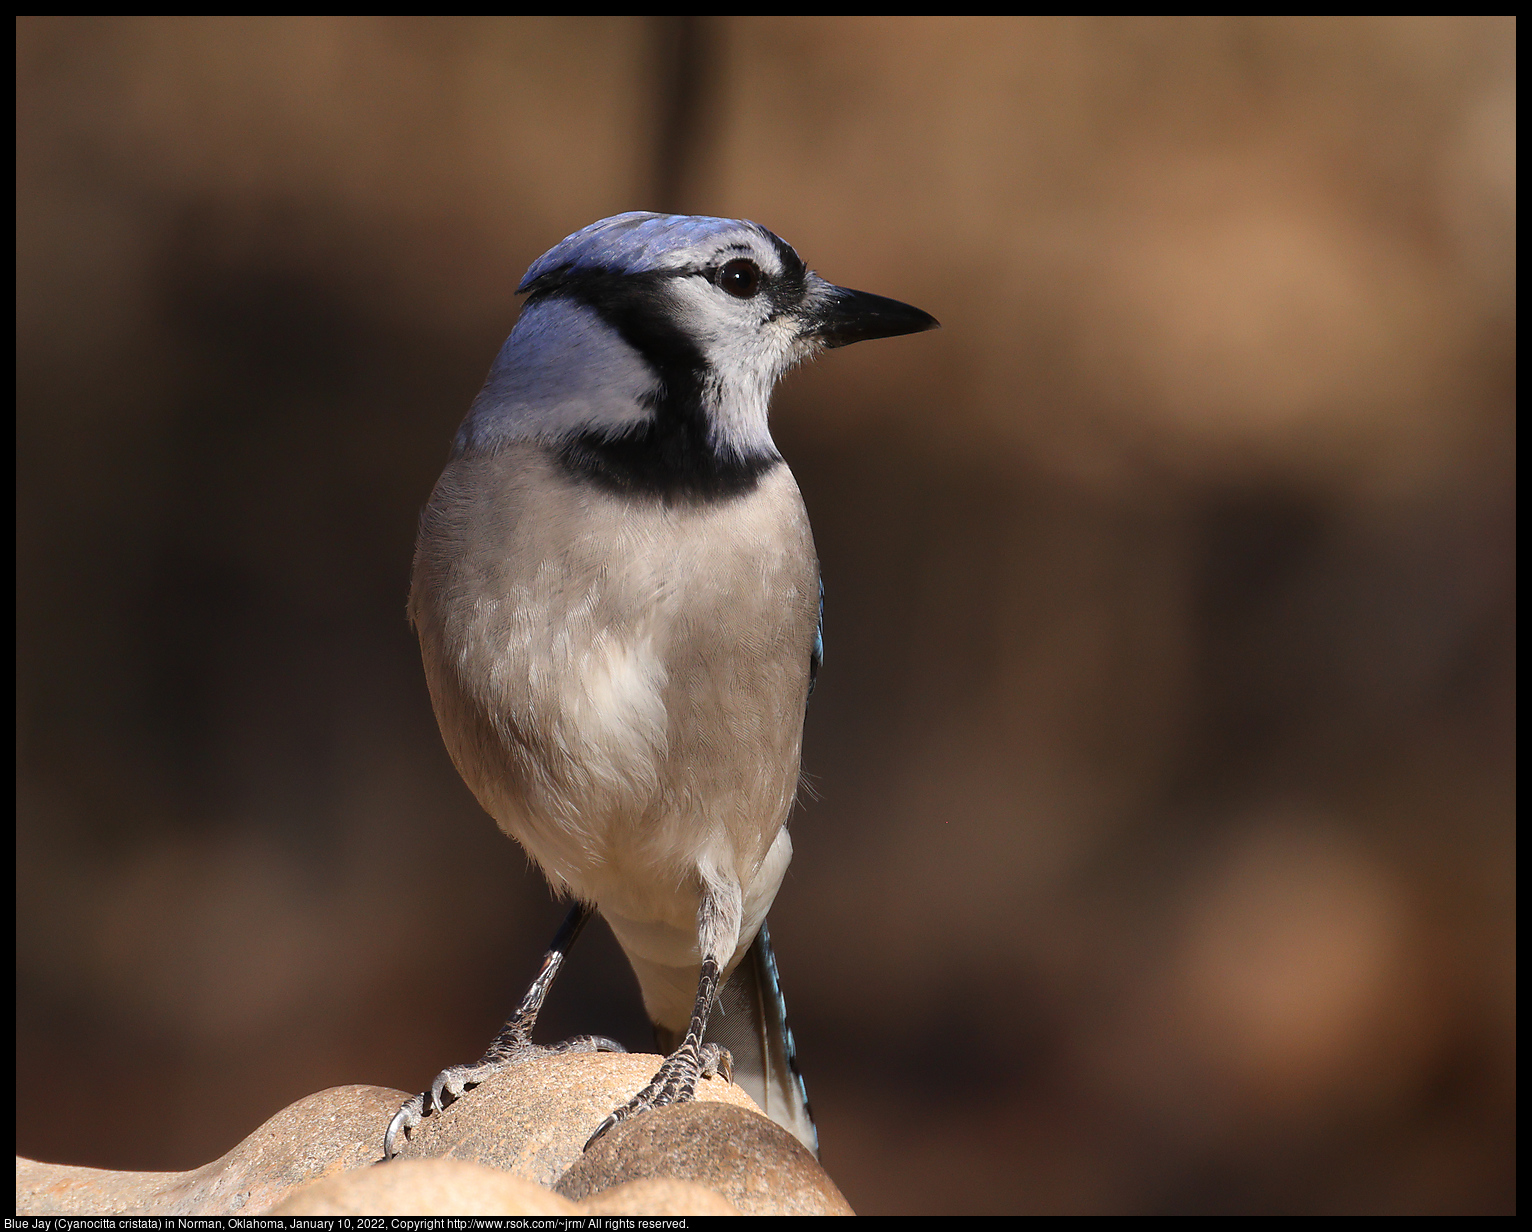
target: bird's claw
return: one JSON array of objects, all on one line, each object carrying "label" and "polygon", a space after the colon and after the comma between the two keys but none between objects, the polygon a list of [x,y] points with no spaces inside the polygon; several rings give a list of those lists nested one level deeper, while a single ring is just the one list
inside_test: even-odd
[{"label": "bird's claw", "polygon": [[627,1106],[623,1108],[615,1110],[600,1123],[587,1140],[581,1151],[586,1151],[610,1129],[632,1113]]},{"label": "bird's claw", "polygon": [[493,1075],[522,1061],[536,1057],[582,1052],[625,1052],[623,1045],[605,1036],[579,1036],[548,1047],[519,1042],[515,1047],[493,1050],[475,1064],[452,1066],[439,1073],[426,1091],[407,1100],[391,1121],[385,1134],[384,1161],[391,1160],[399,1154],[411,1131],[433,1112],[443,1110]]},{"label": "bird's claw", "polygon": [[720,1076],[727,1082],[732,1083],[733,1067],[732,1054],[723,1046],[715,1043],[703,1044],[700,1055],[700,1077],[705,1078]]},{"label": "bird's claw", "polygon": [[540,1047],[538,1055],[562,1055],[568,1053],[601,1052],[626,1053],[627,1049],[620,1043],[608,1037],[591,1035],[570,1038],[550,1046]]},{"label": "bird's claw", "polygon": [[476,1065],[450,1067],[438,1074],[432,1082],[429,1092],[430,1099],[425,1108],[427,1116],[433,1110],[443,1110],[505,1065],[482,1062]]},{"label": "bird's claw", "polygon": [[702,1046],[699,1054],[686,1045],[666,1059],[648,1084],[624,1105],[616,1109],[601,1122],[587,1140],[583,1150],[587,1150],[618,1123],[649,1110],[694,1100],[697,1085],[701,1078],[719,1076],[732,1083],[733,1062],[731,1053],[721,1045],[710,1043]]},{"label": "bird's claw", "polygon": [[384,1160],[388,1161],[396,1157],[409,1131],[419,1124],[423,1117],[423,1107],[424,1093],[411,1098],[404,1103],[392,1119],[385,1133]]},{"label": "bird's claw", "polygon": [[443,1110],[467,1092],[510,1062],[482,1063],[470,1066],[465,1065],[450,1067],[438,1074],[426,1091],[407,1100],[391,1121],[385,1134],[384,1161],[396,1158],[413,1129],[435,1110]]}]

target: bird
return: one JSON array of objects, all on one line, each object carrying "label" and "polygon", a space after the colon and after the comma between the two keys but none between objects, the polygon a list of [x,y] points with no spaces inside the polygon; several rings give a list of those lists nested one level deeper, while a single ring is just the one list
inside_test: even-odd
[{"label": "bird", "polygon": [[804,499],[768,428],[769,399],[779,377],[823,349],[937,328],[935,317],[899,301],[834,285],[809,269],[794,248],[760,223],[739,219],[629,211],[570,234],[533,263],[516,289],[528,298],[452,443],[449,459],[420,518],[408,607],[440,733],[457,770],[482,806],[573,905],[521,1003],[478,1063],[450,1067],[400,1109],[385,1132],[384,1158],[394,1158],[417,1125],[508,1065],[553,1052],[624,1050],[615,1040],[588,1035],[544,1048],[530,1041],[538,1011],[580,928],[599,911],[630,961],[664,1061],[649,1084],[595,1127],[586,1147],[629,1116],[692,1099],[702,1076],[730,1077],[817,1157],[817,1135],[797,1063],[766,919],[793,853],[787,822],[798,788],[805,707],[823,659],[823,583]]}]

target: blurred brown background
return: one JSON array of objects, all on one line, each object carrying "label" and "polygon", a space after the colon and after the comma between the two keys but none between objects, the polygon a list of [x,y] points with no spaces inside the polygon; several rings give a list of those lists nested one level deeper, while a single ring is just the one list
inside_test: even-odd
[{"label": "blurred brown background", "polygon": [[[533,258],[586,222],[636,207],[751,217],[778,231],[831,280],[911,301],[942,319],[942,332],[836,352],[785,383],[774,419],[813,516],[827,584],[827,664],[809,714],[805,764],[817,793],[794,817],[796,860],[771,919],[829,1170],[860,1212],[1511,1212],[1514,1201],[1513,541],[1515,21],[1511,20],[26,19],[18,23],[18,1150],[50,1161],[157,1170],[203,1164],[293,1099],[335,1083],[421,1087],[442,1065],[475,1057],[518,995],[561,911],[457,780],[437,735],[404,611],[414,525],[455,429],[519,308],[512,289]],[[647,1046],[635,989],[608,935],[593,929],[554,996],[545,1034],[605,1030]]]}]

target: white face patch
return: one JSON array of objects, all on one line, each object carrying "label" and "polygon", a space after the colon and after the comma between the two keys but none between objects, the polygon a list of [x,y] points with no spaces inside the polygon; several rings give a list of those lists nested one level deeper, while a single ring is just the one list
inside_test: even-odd
[{"label": "white face patch", "polygon": [[799,338],[800,325],[793,315],[779,312],[767,288],[784,273],[776,248],[754,232],[744,232],[733,242],[695,256],[694,262],[714,270],[735,259],[752,260],[762,273],[762,291],[744,298],[733,295],[702,273],[676,279],[667,290],[680,326],[700,348],[708,367],[705,395],[714,445],[741,455],[775,452],[768,425],[769,398],[776,382],[785,372],[812,353],[813,348]]},{"label": "white face patch", "polygon": [[[523,285],[534,291],[457,437],[456,456],[519,441],[561,442],[589,434],[609,440],[637,435],[633,430],[652,419],[656,405],[677,392],[666,385],[679,378],[685,395],[697,379],[707,446],[721,458],[755,459],[777,457],[768,424],[769,397],[780,376],[821,349],[816,339],[803,336],[804,316],[824,286],[777,238],[752,223],[631,215],[579,232],[535,264]],[[666,366],[679,350],[688,370],[676,377]],[[700,373],[689,370],[694,356],[701,359]],[[588,260],[588,272],[568,274]],[[666,335],[680,335],[670,347]]]}]

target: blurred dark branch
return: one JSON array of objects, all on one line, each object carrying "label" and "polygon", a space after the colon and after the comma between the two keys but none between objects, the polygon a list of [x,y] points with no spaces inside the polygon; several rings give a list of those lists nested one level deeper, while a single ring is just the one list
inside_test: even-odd
[{"label": "blurred dark branch", "polygon": [[717,40],[708,18],[693,16],[657,16],[650,19],[650,40],[656,100],[656,128],[654,174],[651,192],[652,207],[663,212],[685,213],[693,195],[707,137],[705,119],[714,90],[713,67],[716,61]]}]

